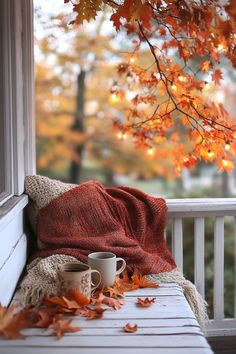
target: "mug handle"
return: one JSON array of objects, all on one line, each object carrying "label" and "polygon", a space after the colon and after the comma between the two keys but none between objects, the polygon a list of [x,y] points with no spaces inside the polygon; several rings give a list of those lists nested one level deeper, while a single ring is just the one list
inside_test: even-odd
[{"label": "mug handle", "polygon": [[95,286],[91,287],[91,291],[95,290],[100,284],[101,282],[101,275],[99,271],[95,270],[91,270],[91,276],[93,272],[94,273],[100,274],[99,275],[99,279],[97,283],[98,284],[92,284]]},{"label": "mug handle", "polygon": [[121,273],[122,273],[126,266],[126,261],[122,258],[118,257],[117,259],[116,257],[116,262],[122,261],[122,266],[116,271],[116,275],[120,274]]}]

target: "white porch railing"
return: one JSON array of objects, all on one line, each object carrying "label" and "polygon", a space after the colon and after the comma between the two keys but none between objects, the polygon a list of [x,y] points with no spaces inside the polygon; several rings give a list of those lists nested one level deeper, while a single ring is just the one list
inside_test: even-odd
[{"label": "white porch railing", "polygon": [[168,211],[168,219],[172,224],[171,240],[172,250],[177,266],[183,270],[184,255],[183,252],[183,237],[188,237],[188,235],[184,235],[183,228],[183,218],[194,218],[194,282],[199,292],[205,297],[205,217],[214,217],[214,229],[211,231],[214,239],[214,273],[213,318],[207,326],[207,333],[209,336],[224,335],[236,335],[236,289],[234,289],[234,318],[225,318],[224,313],[224,241],[227,236],[224,232],[224,216],[233,216],[234,224],[234,239],[235,243],[234,250],[235,263],[234,268],[234,281],[232,278],[232,283],[236,284],[236,203],[236,198],[229,198],[225,199],[167,199]]}]

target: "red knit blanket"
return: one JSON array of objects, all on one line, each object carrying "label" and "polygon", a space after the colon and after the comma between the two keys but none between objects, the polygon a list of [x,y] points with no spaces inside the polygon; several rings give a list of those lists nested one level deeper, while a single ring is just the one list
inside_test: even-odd
[{"label": "red knit blanket", "polygon": [[37,230],[38,238],[45,244],[45,248],[35,253],[33,257],[45,257],[54,254],[67,254],[77,258],[83,262],[87,262],[87,254],[96,251],[109,251],[126,260],[129,269],[137,269],[143,274],[164,272],[169,271],[176,267],[170,252],[167,247],[164,238],[164,231],[167,209],[164,199],[150,196],[139,190],[128,187],[105,188],[96,181],[89,181],[78,186],[53,199],[48,205],[40,210],[37,217]]}]

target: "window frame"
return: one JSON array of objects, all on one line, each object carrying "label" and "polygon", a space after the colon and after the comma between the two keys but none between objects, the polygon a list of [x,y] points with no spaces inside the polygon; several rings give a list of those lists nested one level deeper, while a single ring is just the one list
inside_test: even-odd
[{"label": "window frame", "polygon": [[1,147],[3,155],[3,162],[0,161],[4,191],[0,192],[0,207],[13,196],[19,196],[23,194],[24,190],[24,181],[25,175],[35,173],[35,131],[34,108],[34,71],[33,48],[33,0],[1,0],[0,5],[0,41],[1,45],[0,52],[0,71],[1,83],[0,88],[1,112],[1,128],[0,135]]}]

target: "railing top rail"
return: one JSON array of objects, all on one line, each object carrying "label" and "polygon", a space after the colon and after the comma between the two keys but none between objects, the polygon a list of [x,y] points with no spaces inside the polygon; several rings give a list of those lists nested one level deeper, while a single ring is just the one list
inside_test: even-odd
[{"label": "railing top rail", "polygon": [[[211,215],[236,215],[236,198],[196,198],[186,199],[168,199],[166,200],[168,208],[168,212],[169,216],[174,216],[182,214],[191,214],[204,216]],[[183,216],[185,215],[180,215]]]}]

